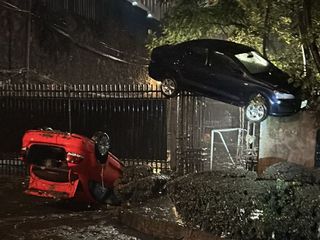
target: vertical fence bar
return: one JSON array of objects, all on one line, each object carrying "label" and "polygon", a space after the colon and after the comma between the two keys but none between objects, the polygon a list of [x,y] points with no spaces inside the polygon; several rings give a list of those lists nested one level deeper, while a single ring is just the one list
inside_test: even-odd
[{"label": "vertical fence bar", "polygon": [[71,108],[72,110],[71,105],[71,88],[72,87],[68,86],[68,130],[71,134],[72,130],[72,113]]}]

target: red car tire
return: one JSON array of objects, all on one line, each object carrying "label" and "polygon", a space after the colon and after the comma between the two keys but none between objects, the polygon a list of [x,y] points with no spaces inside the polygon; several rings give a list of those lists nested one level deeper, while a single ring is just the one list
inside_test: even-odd
[{"label": "red car tire", "polygon": [[96,158],[99,162],[99,163],[103,164],[106,162],[108,154],[110,147],[110,137],[106,133],[99,131],[93,135],[92,139],[95,143],[95,150]]}]

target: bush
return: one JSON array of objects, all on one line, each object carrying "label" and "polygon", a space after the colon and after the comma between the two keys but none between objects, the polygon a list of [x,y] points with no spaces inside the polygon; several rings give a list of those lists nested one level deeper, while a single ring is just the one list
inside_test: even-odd
[{"label": "bush", "polygon": [[181,216],[190,227],[197,228],[231,239],[278,239],[284,240],[288,239],[292,240],[299,239],[318,239],[319,218],[320,214],[319,208],[320,200],[319,196],[320,190],[319,186],[304,182],[300,182],[292,180],[288,181],[273,179],[269,175],[268,179],[258,179],[253,173],[244,171],[235,170],[231,171],[217,171],[192,174],[175,179],[168,184],[168,192],[178,211]]}]

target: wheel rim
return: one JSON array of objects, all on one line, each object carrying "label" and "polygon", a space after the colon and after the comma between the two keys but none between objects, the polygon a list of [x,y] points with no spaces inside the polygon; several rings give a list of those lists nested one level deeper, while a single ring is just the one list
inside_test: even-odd
[{"label": "wheel rim", "polygon": [[176,82],[175,84],[174,80],[170,79],[165,79],[164,81],[163,79],[161,86],[162,92],[166,95],[171,96],[175,94],[176,90]]},{"label": "wheel rim", "polygon": [[251,102],[246,109],[246,117],[247,117],[249,121],[253,121],[255,122],[262,121],[266,116],[266,107],[263,103],[255,102]]},{"label": "wheel rim", "polygon": [[101,155],[106,155],[108,152],[110,148],[110,140],[108,136],[107,135],[103,135],[100,140],[98,144],[98,149]]}]

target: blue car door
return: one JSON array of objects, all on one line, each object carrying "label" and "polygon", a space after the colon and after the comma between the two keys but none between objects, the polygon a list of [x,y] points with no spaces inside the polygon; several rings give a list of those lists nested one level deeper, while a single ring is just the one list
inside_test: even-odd
[{"label": "blue car door", "polygon": [[182,88],[191,92],[195,92],[209,97],[216,98],[219,94],[220,90],[217,88],[213,88],[210,83],[212,76],[213,72],[209,65],[209,52],[208,48],[196,46],[188,49],[183,57],[182,62],[182,67],[180,73],[181,80],[180,83],[182,86]]},{"label": "blue car door", "polygon": [[222,53],[215,51],[211,51],[209,54],[209,60],[210,76],[206,79],[206,83],[213,92],[218,92],[219,96],[219,100],[224,101],[222,102],[232,103],[236,105],[242,105],[245,100],[245,96],[247,84],[244,77],[245,75],[239,66],[229,57]]},{"label": "blue car door", "polygon": [[245,86],[244,75],[243,71],[240,68],[231,58],[221,53],[214,51],[210,51],[208,48],[199,46],[194,46],[187,49],[182,60],[182,67],[180,71],[180,83],[182,88],[191,92],[196,92],[202,95],[228,103],[232,103],[236,105],[243,105],[243,96],[245,95],[243,87]]}]

